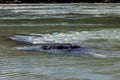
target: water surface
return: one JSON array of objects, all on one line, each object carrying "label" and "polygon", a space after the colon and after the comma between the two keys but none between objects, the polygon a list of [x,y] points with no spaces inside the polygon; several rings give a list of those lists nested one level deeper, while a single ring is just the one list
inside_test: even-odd
[{"label": "water surface", "polygon": [[[3,80],[9,80],[7,79],[14,80],[119,80],[120,70],[119,71],[120,63],[120,20],[120,4],[87,4],[83,3],[85,4],[5,4],[1,4],[0,7],[0,78]],[[79,45],[83,47],[100,50],[98,53],[96,50],[96,53],[108,56],[108,58],[96,58],[76,56],[59,55],[36,51],[20,51],[13,48],[16,47],[27,45],[25,44],[9,40],[8,37],[10,37],[16,35],[30,35],[33,34],[38,34],[43,36],[43,38],[38,38],[30,40],[28,40],[32,42],[30,43],[43,43],[47,42],[66,43],[70,43]]]}]

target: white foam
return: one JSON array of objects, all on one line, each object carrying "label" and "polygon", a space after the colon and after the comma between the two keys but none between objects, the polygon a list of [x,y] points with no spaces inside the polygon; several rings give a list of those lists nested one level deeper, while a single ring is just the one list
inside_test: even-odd
[{"label": "white foam", "polygon": [[107,58],[108,56],[107,55],[95,54],[90,54],[91,56],[101,58]]},{"label": "white foam", "polygon": [[80,44],[84,42],[84,41],[93,40],[105,40],[109,42],[110,43],[112,41],[120,41],[120,29],[105,29],[107,30],[92,31],[80,31],[82,32],[71,31],[67,33],[61,33],[63,32],[59,33],[57,32],[50,34],[39,34],[33,33],[29,34],[32,36],[17,36],[17,35],[13,37],[10,38],[13,38],[15,40],[27,42],[34,44],[50,43],[75,43],[79,44],[78,43]]},{"label": "white foam", "polygon": [[71,31],[67,33],[60,33],[46,34],[39,34],[43,36],[41,37],[36,37],[35,40],[34,38],[32,43],[37,43],[35,44],[42,42],[40,41],[44,41],[47,42],[45,41],[49,42],[64,43],[72,43],[77,42],[94,39],[96,40],[96,39],[100,40],[98,39],[111,40],[120,40],[120,35],[119,37],[120,33],[120,29],[110,29],[106,30],[94,31],[85,31],[77,32]]}]

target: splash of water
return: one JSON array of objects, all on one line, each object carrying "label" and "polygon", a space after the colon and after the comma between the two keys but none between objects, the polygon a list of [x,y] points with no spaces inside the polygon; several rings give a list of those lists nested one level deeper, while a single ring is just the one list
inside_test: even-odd
[{"label": "splash of water", "polygon": [[10,37],[11,39],[20,41],[27,42],[34,44],[38,44],[49,43],[80,43],[84,41],[91,40],[98,40],[102,39],[108,41],[120,41],[120,35],[119,37],[120,33],[120,29],[108,29],[108,30],[92,31],[83,31],[79,32],[71,31],[67,33],[60,33],[56,32],[52,34],[41,34],[31,33],[30,36],[24,36],[16,35],[12,37]]},{"label": "splash of water", "polygon": [[[34,45],[39,44],[47,44],[62,43],[67,44],[65,43],[76,44],[83,47],[81,44],[83,44],[88,43],[86,42],[90,40],[91,40],[95,41],[93,40],[102,40],[104,41],[97,44],[105,46],[104,47],[104,48],[108,47],[112,47],[114,45],[110,44],[117,41],[120,41],[120,29],[107,29],[107,30],[91,31],[83,31],[79,32],[73,31],[69,31],[68,33],[64,33],[60,32],[62,33],[55,32],[51,34],[42,34],[32,33],[29,35],[28,36],[16,35],[12,37],[9,38],[13,40],[20,41],[30,43]],[[96,50],[93,48],[92,50],[88,49],[89,50],[84,49],[83,48],[81,52],[81,50],[76,53],[79,53],[80,52],[85,54],[86,53],[90,54],[92,56],[98,57],[102,57],[105,58],[106,56],[107,55],[102,55],[97,53],[106,53],[101,50]],[[15,49],[28,50],[39,50],[39,48],[35,46],[26,46],[24,47],[18,47]],[[47,52],[48,52],[51,53],[62,53],[61,51],[57,50],[58,51],[54,50],[48,50]],[[89,43],[94,45],[95,43],[87,42]],[[104,43],[108,44],[106,45],[108,46],[103,45],[103,44]],[[71,52],[71,54],[76,52],[77,51],[73,52],[75,51]],[[45,51],[45,53],[47,51],[45,50],[41,50],[44,51]],[[117,42],[116,45],[119,45]],[[96,44],[95,46],[97,46]],[[66,51],[65,52],[66,54]]]}]

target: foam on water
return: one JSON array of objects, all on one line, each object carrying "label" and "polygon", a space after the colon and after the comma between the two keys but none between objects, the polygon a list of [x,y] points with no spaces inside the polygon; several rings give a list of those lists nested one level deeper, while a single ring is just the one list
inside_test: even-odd
[{"label": "foam on water", "polygon": [[[102,30],[86,31],[78,31],[80,32],[75,31],[63,32],[65,33],[61,32],[58,32],[42,34],[36,33],[32,33],[26,36],[22,35],[15,35],[12,37],[9,38],[16,41],[19,41],[32,44],[34,45],[41,44],[39,45],[46,44],[63,43],[63,44],[68,43],[77,45],[82,47],[89,48],[91,49],[81,51],[81,50],[77,52],[80,53],[78,52],[82,53],[81,52],[90,54],[91,56],[100,57],[107,57],[104,55],[108,55],[112,57],[118,57],[119,51],[120,53],[119,49],[120,43],[119,45],[120,41],[120,29],[104,29]],[[35,49],[39,50],[39,49],[33,46],[34,47],[24,46],[26,47],[21,46],[23,47],[17,47],[17,49],[26,50],[24,49],[34,50],[32,49],[37,50]],[[57,51],[52,50],[48,51],[45,50],[45,52],[53,53],[58,54],[63,52],[57,50]],[[72,55],[72,52],[71,53]],[[74,52],[73,53],[74,55]]]},{"label": "foam on water", "polygon": [[[84,44],[91,40],[103,40],[103,43],[105,43],[109,45],[107,46],[112,46],[111,42],[112,43],[115,42],[119,42],[120,40],[120,29],[107,29],[107,30],[91,31],[82,31],[78,32],[74,31],[69,31],[68,33],[64,33],[60,32],[62,33],[55,32],[51,34],[43,34],[31,33],[30,36],[26,36],[16,35],[12,37],[10,37],[11,39],[21,41],[30,43],[35,44],[40,44],[55,43],[68,43],[77,44],[79,45]],[[114,43],[114,45],[117,44],[115,45],[119,45],[118,43]],[[100,43],[97,44],[102,44],[102,42]],[[92,42],[91,44],[93,44]]]}]

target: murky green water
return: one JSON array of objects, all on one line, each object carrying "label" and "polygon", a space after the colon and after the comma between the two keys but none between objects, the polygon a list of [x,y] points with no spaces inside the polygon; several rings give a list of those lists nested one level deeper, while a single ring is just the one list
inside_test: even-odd
[{"label": "murky green water", "polygon": [[[1,3],[0,8],[0,79],[3,80],[119,80],[120,78],[120,22],[120,4],[20,4],[2,5]],[[15,50],[14,47],[20,46],[24,45],[24,44],[9,40],[8,37],[9,37],[20,34],[24,34],[28,35],[32,33],[35,33],[43,35],[44,37],[43,41],[52,41],[60,43],[66,43],[68,42],[74,44],[81,45],[79,46],[100,50],[99,54],[105,55],[109,57],[107,58],[93,58],[77,56],[73,56],[61,55],[45,53],[37,51],[23,51]],[[42,40],[37,40],[32,42],[36,42],[40,43],[41,41]]]}]

